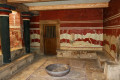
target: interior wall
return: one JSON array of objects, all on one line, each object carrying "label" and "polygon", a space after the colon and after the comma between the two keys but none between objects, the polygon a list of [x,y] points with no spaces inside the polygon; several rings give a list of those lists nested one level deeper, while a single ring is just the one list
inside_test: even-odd
[{"label": "interior wall", "polygon": [[40,55],[40,33],[39,20],[39,15],[36,15],[32,16],[32,17],[30,21],[30,41],[31,43],[30,42],[31,52],[39,53]]},{"label": "interior wall", "polygon": [[73,10],[58,10],[44,11],[40,11],[39,19],[42,20],[60,20],[60,49],[71,50],[102,50],[103,42],[103,10],[101,9],[75,9]]},{"label": "interior wall", "polygon": [[40,48],[40,31],[39,24],[40,20],[59,20],[60,22],[60,49],[71,50],[102,50],[103,44],[103,9],[74,9],[72,10],[58,10],[44,11],[40,11],[40,15],[38,16],[33,16],[31,20],[31,30],[31,45],[32,49],[39,48]]},{"label": "interior wall", "polygon": [[11,56],[11,60],[14,60],[24,55],[25,54],[25,50],[23,44],[23,21],[21,15],[21,13],[16,11],[11,11],[13,12],[9,14],[9,23],[10,37],[10,44]]},{"label": "interior wall", "polygon": [[10,45],[11,49],[13,49],[18,48],[16,49],[21,48],[22,48],[22,26],[21,22],[22,22],[21,18],[21,14],[18,12],[15,11],[9,14],[9,22],[10,36]]},{"label": "interior wall", "polygon": [[120,3],[119,5],[120,1],[120,0],[111,0],[110,3],[109,8],[104,9],[104,51],[105,49],[106,53],[109,53],[113,58],[117,58],[118,56],[116,55],[120,54]]}]

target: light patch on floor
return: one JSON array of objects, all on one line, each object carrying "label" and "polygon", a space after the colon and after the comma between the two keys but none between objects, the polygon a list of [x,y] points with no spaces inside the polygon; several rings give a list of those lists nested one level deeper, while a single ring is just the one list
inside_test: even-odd
[{"label": "light patch on floor", "polygon": [[[103,70],[99,68],[96,60],[94,59],[78,59],[62,58],[58,58],[54,56],[55,57],[46,57],[38,58],[30,65],[13,76],[8,80],[105,80],[105,76],[103,74]],[[45,70],[45,67],[50,64],[54,64],[55,63],[60,63],[70,65],[71,69],[71,71],[66,76],[60,77],[53,77],[48,75]]]}]

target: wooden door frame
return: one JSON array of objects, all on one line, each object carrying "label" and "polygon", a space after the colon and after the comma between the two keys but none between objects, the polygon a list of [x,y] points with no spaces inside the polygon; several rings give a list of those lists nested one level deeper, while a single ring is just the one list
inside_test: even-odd
[{"label": "wooden door frame", "polygon": [[57,48],[55,49],[60,49],[60,20],[40,20],[40,49],[41,53],[45,54],[44,53],[44,41],[43,32],[43,28],[44,26],[42,25],[47,24],[54,24],[56,27],[56,35],[57,47],[56,45]]}]

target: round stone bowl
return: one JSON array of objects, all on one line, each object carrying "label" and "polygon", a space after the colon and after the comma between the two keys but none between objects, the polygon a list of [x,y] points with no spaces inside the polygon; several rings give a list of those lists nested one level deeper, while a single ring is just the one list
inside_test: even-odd
[{"label": "round stone bowl", "polygon": [[64,76],[70,72],[70,66],[69,65],[61,64],[51,64],[49,65],[45,68],[47,73],[52,76],[56,77],[60,77]]}]

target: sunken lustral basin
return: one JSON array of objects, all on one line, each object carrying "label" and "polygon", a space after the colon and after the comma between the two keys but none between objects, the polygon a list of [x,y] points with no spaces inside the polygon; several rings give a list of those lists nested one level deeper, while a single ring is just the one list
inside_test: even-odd
[{"label": "sunken lustral basin", "polygon": [[61,77],[67,75],[70,71],[70,66],[65,64],[51,64],[49,65],[45,68],[47,73],[52,76],[57,77]]}]

